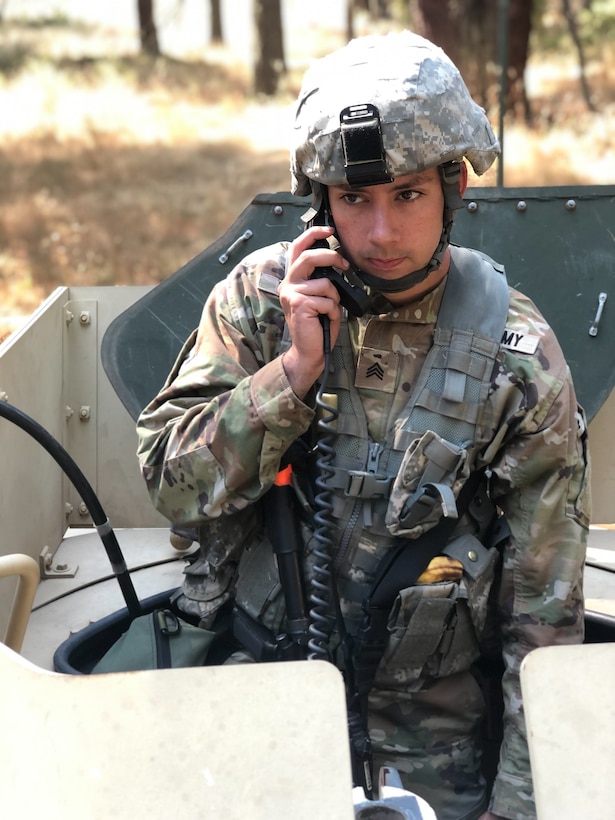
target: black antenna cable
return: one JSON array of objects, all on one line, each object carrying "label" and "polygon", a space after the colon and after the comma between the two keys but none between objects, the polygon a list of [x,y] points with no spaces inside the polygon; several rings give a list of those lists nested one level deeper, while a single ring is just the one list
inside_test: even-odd
[{"label": "black antenna cable", "polygon": [[97,531],[102,541],[131,617],[135,617],[142,614],[142,609],[134,587],[116,536],[101,504],[88,480],[70,455],[50,433],[31,417],[7,402],[0,401],[0,415],[19,427],[38,442],[53,458],[62,469],[80,495],[95,525]]}]

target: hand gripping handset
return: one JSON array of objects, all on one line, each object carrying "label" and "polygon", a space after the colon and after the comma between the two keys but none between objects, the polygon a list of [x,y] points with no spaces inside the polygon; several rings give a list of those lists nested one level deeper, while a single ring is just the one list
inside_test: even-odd
[{"label": "hand gripping handset", "polygon": [[[310,278],[314,279],[321,278],[326,278],[330,280],[335,287],[339,294],[341,305],[347,310],[350,315],[357,317],[363,316],[368,310],[371,303],[371,299],[365,290],[358,285],[354,285],[350,282],[338,271],[330,266],[316,268]],[[329,249],[330,247],[327,241],[323,239],[315,242],[313,248],[324,248]]]}]

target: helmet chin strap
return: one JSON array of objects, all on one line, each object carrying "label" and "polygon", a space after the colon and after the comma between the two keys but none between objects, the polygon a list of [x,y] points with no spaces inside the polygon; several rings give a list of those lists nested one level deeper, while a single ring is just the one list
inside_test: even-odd
[{"label": "helmet chin strap", "polygon": [[434,271],[440,267],[446,250],[449,244],[450,231],[452,226],[452,219],[443,229],[439,243],[430,261],[425,267],[393,280],[386,279],[368,273],[357,267],[355,272],[367,286],[382,293],[398,293],[411,289],[422,282]]}]

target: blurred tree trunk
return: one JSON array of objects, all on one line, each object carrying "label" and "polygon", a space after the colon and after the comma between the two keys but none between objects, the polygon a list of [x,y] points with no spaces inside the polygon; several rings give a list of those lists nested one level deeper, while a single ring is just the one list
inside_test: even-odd
[{"label": "blurred tree trunk", "polygon": [[376,0],[371,4],[375,7],[373,12],[380,18],[387,19],[391,19],[392,16],[390,0]]},{"label": "blurred tree trunk", "polygon": [[416,0],[413,15],[416,32],[420,34],[442,48],[454,63],[461,69],[458,46],[461,39],[458,27],[458,15],[457,3],[453,3],[448,0]]},{"label": "blurred tree trunk", "polygon": [[390,0],[347,0],[346,9],[346,29],[347,39],[350,40],[355,36],[355,27],[354,25],[355,11],[366,11],[371,20],[384,19],[391,19],[392,17]]},{"label": "blurred tree trunk", "polygon": [[581,90],[589,110],[594,111],[596,110],[592,100],[590,89],[587,81],[585,53],[581,37],[579,33],[576,17],[569,0],[563,0],[563,11],[568,25],[569,31],[577,52],[579,61]]},{"label": "blurred tree trunk", "polygon": [[508,40],[508,87],[506,97],[506,109],[516,116],[522,115],[529,124],[533,116],[532,115],[525,84],[525,73],[529,52],[529,41],[532,27],[534,6],[534,0],[515,0],[510,2],[508,20],[509,31]]},{"label": "blurred tree trunk", "polygon": [[346,35],[348,42],[354,38],[354,13],[356,0],[347,0],[346,5]]},{"label": "blurred tree trunk", "polygon": [[211,42],[216,43],[223,43],[222,17],[221,12],[221,0],[210,0],[211,37]]},{"label": "blurred tree trunk", "polygon": [[255,26],[256,30],[255,47],[255,92],[271,96],[276,93],[280,77],[286,70],[284,50],[281,9],[281,0],[254,0]]},{"label": "blurred tree trunk", "polygon": [[[416,31],[440,46],[459,68],[474,98],[486,108],[496,103],[500,84],[499,55],[498,51],[500,2],[493,0],[414,0],[412,4],[413,17]],[[524,80],[532,21],[533,0],[508,0],[508,54],[506,107],[507,111],[531,118]]]},{"label": "blurred tree trunk", "polygon": [[390,18],[391,14],[390,7],[390,0],[355,0],[355,6],[357,9],[367,11],[372,19],[385,18]]},{"label": "blurred tree trunk", "polygon": [[153,10],[153,0],[138,0],[138,14],[140,33],[141,50],[146,53],[153,55],[159,55],[160,53],[156,26],[155,24]]}]

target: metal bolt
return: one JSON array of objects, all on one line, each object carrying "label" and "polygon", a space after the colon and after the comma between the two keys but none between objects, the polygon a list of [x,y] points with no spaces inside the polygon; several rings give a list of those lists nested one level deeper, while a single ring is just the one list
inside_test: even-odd
[{"label": "metal bolt", "polygon": [[4,391],[0,391],[0,401],[4,402],[8,402],[9,396],[8,398],[8,394]]},{"label": "metal bolt", "polygon": [[467,211],[470,213],[475,213],[478,211],[479,207],[478,203],[474,201],[472,201],[467,204]]},{"label": "metal bolt", "polygon": [[91,320],[90,312],[88,311],[82,311],[79,316],[79,321],[82,326],[85,326],[90,324]]},{"label": "metal bolt", "polygon": [[572,199],[569,199],[565,204],[565,208],[569,211],[574,211],[576,208],[576,201]]},{"label": "metal bolt", "polygon": [[278,204],[273,207],[273,214],[277,216],[280,216],[284,213],[284,209],[282,205]]},{"label": "metal bolt", "polygon": [[73,506],[70,502],[66,502],[65,505],[65,515],[68,516],[72,513],[74,508]]},{"label": "metal bolt", "polygon": [[468,553],[468,557],[470,561],[475,562],[478,560],[478,553],[474,550],[470,550]]},{"label": "metal bolt", "polygon": [[90,406],[81,406],[80,410],[79,411],[79,417],[81,421],[85,421],[89,419],[91,415],[91,410]]},{"label": "metal bolt", "polygon": [[65,315],[65,320],[67,325],[71,323],[74,319],[74,315],[70,310],[66,310]]},{"label": "metal bolt", "polygon": [[84,516],[85,516],[89,514],[86,504],[82,501],[79,505],[78,512],[79,510],[79,515]]},{"label": "metal bolt", "polygon": [[525,201],[521,200],[517,203],[516,208],[518,212],[525,212],[527,209],[527,204]]}]

